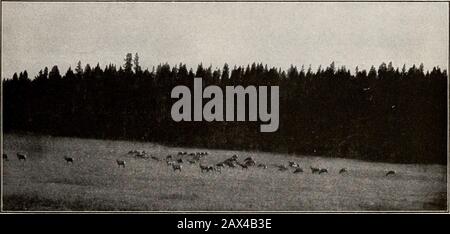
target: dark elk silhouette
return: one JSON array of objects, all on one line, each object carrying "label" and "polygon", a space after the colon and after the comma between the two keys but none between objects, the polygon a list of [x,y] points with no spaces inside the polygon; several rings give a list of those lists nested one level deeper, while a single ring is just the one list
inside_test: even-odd
[{"label": "dark elk silhouette", "polygon": [[67,164],[68,163],[72,163],[73,164],[74,159],[71,157],[69,157],[65,156],[64,158]]},{"label": "dark elk silhouette", "polygon": [[328,170],[326,169],[322,169],[324,168],[320,169],[319,174],[326,173],[328,174]]},{"label": "dark elk silhouette", "polygon": [[178,171],[177,170],[181,172],[182,166],[183,165],[177,164],[172,164],[172,167],[174,171]]},{"label": "dark elk silhouette", "polygon": [[301,168],[296,168],[293,173],[303,173],[303,169]]},{"label": "dark elk silhouette", "polygon": [[396,174],[396,172],[392,170],[391,170],[387,172],[385,176],[394,175]]},{"label": "dark elk silhouette", "polygon": [[315,173],[319,173],[320,171],[320,169],[319,168],[311,167],[310,168],[312,173],[314,174]]},{"label": "dark elk silhouette", "polygon": [[126,162],[123,160],[116,160],[116,161],[118,165],[118,167],[122,167],[125,168]]},{"label": "dark elk silhouette", "polygon": [[346,168],[342,168],[341,170],[340,168],[339,174],[346,173],[347,171],[347,169]]},{"label": "dark elk silhouette", "polygon": [[21,153],[18,153],[16,154],[19,161],[26,161],[27,160],[27,156],[26,155]]},{"label": "dark elk silhouette", "polygon": [[201,165],[200,163],[199,167],[200,165],[201,172],[205,172],[214,171],[214,167],[212,166]]}]

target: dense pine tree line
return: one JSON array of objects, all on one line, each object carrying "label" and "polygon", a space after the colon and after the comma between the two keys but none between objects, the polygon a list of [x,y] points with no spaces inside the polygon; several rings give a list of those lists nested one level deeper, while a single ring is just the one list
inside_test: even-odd
[{"label": "dense pine tree line", "polygon": [[[352,73],[344,67],[336,68],[334,64],[313,71],[310,67],[291,67],[286,71],[261,64],[230,67],[226,64],[221,68],[204,67],[201,63],[195,71],[182,64],[173,67],[162,63],[151,71],[140,68],[138,55],[127,54],[123,67],[110,64],[103,69],[98,65],[92,68],[89,64],[83,67],[80,61],[74,70],[70,69],[62,76],[57,66],[41,70],[34,79],[30,79],[26,71],[3,81],[3,128],[5,132],[21,131],[64,136],[152,141],[172,145],[268,151],[353,158],[376,161],[438,163],[446,163],[447,123],[447,72],[436,67],[429,71],[424,70],[423,65],[410,67],[394,68],[391,63],[373,67],[369,71],[357,69]],[[173,122],[170,113],[172,105],[177,100],[170,97],[171,89],[179,84],[192,87],[194,77],[203,77],[203,85],[217,85],[223,87],[229,85],[278,85],[280,92],[280,126],[278,131],[273,133],[259,133],[259,122]]]}]

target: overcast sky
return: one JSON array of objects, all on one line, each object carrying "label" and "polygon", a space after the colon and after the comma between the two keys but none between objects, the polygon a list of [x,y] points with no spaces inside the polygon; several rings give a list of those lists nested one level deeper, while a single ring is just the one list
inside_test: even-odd
[{"label": "overcast sky", "polygon": [[11,77],[13,73],[27,70],[30,77],[34,77],[41,68],[58,65],[63,74],[69,66],[74,67],[79,60],[94,65],[99,61],[102,68],[108,63],[121,64],[127,52],[139,53],[142,67],[149,68],[165,61],[173,65],[182,62],[194,68],[201,62],[205,65],[221,68],[226,61],[231,65],[246,65],[253,62],[260,62],[285,69],[291,65],[328,65],[334,60],[338,66],[345,65],[353,71],[356,66],[367,69],[372,65],[378,66],[382,62],[392,61],[395,66],[418,64],[423,63],[428,70],[436,65],[446,69],[448,62],[448,3],[222,3],[47,3],[30,3],[2,2],[2,77]]}]

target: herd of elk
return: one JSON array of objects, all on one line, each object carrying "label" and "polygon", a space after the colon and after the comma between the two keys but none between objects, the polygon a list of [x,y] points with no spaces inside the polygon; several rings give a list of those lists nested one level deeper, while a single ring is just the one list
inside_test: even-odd
[{"label": "herd of elk", "polygon": [[[199,165],[201,172],[217,171],[220,172],[221,168],[225,168],[226,165],[230,168],[235,168],[237,164],[243,169],[249,169],[249,167],[255,166],[259,168],[268,169],[267,165],[262,163],[257,164],[255,160],[251,157],[248,157],[241,162],[238,161],[238,155],[234,154],[232,157],[225,159],[225,160],[214,165],[209,165],[207,166],[199,163]],[[200,161],[203,156],[208,155],[208,152],[200,152],[192,153],[182,152],[178,152],[178,156],[191,156],[191,158],[183,160],[182,158],[173,159],[175,158],[172,155],[168,155],[166,158],[167,165],[172,167],[173,171],[181,171],[183,167],[181,164],[184,162],[187,162],[191,164],[195,164]],[[287,171],[290,169],[287,167],[295,168],[293,172],[295,174],[304,172],[298,163],[292,161],[288,161],[288,166],[283,165],[276,165],[279,171]],[[328,169],[309,166],[312,174],[320,174],[329,173]],[[147,157],[145,151],[140,152],[136,150],[128,151],[128,154],[134,154],[140,157]],[[23,153],[17,153],[16,155],[19,161],[23,162],[27,161],[27,155]],[[119,168],[125,168],[126,164],[124,160],[117,159],[116,162]],[[64,156],[64,160],[68,163],[74,164],[74,158],[66,156]],[[338,172],[339,174],[348,173],[347,168],[341,168]],[[394,175],[397,173],[393,170],[389,170],[384,176]],[[3,160],[8,162],[8,157],[6,153],[3,153]],[[152,155],[150,158],[156,161],[161,161],[161,159]]]}]

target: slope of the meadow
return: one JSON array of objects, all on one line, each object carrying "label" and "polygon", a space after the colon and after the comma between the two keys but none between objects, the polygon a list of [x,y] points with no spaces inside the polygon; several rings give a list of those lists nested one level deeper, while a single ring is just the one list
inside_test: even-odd
[{"label": "slope of the meadow", "polygon": [[[10,134],[5,134],[3,140],[3,150],[8,156],[8,161],[3,161],[3,210],[26,211],[49,211],[53,210],[100,211],[122,210],[131,211],[338,211],[366,211],[379,210],[410,211],[447,210],[446,166],[438,165],[396,164],[378,163],[344,159],[336,159],[268,153],[168,147],[149,143]],[[224,168],[221,173],[215,172],[201,173],[199,164],[183,164],[182,172],[175,172],[163,162],[138,158],[127,153],[131,150],[144,150],[152,155],[163,159],[169,154],[176,155],[178,151],[197,152],[202,150],[210,153],[201,160],[201,164],[212,165],[238,153],[240,161],[247,157],[252,157],[257,161],[268,165],[267,169],[253,167],[246,170],[238,168]],[[300,164],[305,172],[294,174],[292,169],[282,172],[275,165],[283,164],[287,166],[289,160]],[[311,174],[310,166],[328,169],[328,174]],[[26,153],[28,158],[26,162],[20,162],[16,156],[17,152]],[[126,168],[119,168],[115,159],[126,160]],[[74,164],[65,163],[64,156],[74,157]],[[396,175],[384,176],[388,170],[396,170]],[[348,173],[338,174],[340,168],[347,168]]]}]

